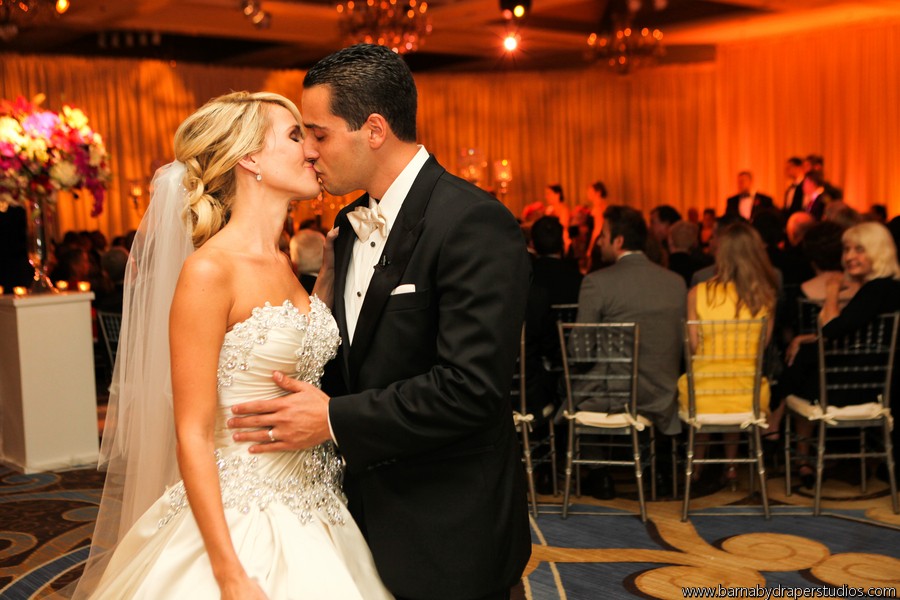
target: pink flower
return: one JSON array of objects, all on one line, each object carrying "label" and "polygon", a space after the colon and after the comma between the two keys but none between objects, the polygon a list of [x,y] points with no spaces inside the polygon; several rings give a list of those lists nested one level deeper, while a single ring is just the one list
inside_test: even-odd
[{"label": "pink flower", "polygon": [[50,139],[59,124],[59,118],[57,114],[49,111],[39,111],[29,115],[22,120],[22,126],[26,133],[36,138]]},{"label": "pink flower", "polygon": [[56,189],[76,192],[81,189],[88,189],[94,197],[92,216],[99,214],[102,210],[107,181],[110,177],[106,161],[106,151],[101,137],[89,128],[87,118],[82,111],[67,106],[63,107],[61,114],[39,108],[43,98],[30,102],[21,97],[12,102],[0,99],[0,196],[22,201],[37,194],[51,196]]}]

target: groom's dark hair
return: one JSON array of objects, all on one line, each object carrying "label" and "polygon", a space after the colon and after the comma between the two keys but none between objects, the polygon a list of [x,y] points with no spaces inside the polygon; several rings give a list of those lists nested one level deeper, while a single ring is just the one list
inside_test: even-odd
[{"label": "groom's dark hair", "polygon": [[331,113],[347,121],[352,131],[359,130],[371,114],[378,113],[386,119],[393,132],[402,142],[416,142],[417,90],[410,70],[402,58],[388,48],[371,44],[358,44],[331,54],[314,65],[306,74],[303,83],[304,90],[319,85],[329,85],[331,92]]}]

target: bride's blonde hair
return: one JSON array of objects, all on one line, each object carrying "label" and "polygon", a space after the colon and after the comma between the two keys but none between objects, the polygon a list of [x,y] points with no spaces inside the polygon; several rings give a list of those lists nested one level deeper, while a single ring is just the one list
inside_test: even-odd
[{"label": "bride's blonde hair", "polygon": [[184,185],[188,192],[187,208],[192,225],[192,238],[195,249],[199,247],[222,228],[228,221],[236,189],[235,168],[241,159],[262,150],[270,123],[268,105],[279,105],[290,111],[299,124],[303,121],[294,102],[278,94],[267,92],[250,93],[242,90],[212,99],[183,122],[176,132],[174,140],[175,158],[186,165]]}]

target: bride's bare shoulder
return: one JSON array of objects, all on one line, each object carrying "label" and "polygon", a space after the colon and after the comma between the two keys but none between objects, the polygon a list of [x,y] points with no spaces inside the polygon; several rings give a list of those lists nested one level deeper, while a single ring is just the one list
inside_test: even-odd
[{"label": "bride's bare shoulder", "polygon": [[196,284],[207,284],[219,286],[232,280],[234,275],[233,261],[229,258],[228,253],[222,249],[207,245],[204,245],[188,257],[183,266],[180,278],[180,283],[190,281]]}]

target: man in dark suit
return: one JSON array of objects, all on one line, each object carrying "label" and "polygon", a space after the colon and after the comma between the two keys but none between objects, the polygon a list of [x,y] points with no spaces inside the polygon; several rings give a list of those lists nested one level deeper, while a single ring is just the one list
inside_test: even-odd
[{"label": "man in dark suit", "polygon": [[802,185],[805,173],[803,166],[803,161],[798,157],[791,157],[786,161],[785,168],[785,177],[789,181],[789,185],[785,192],[783,208],[787,216],[803,210],[804,196]]},{"label": "man in dark suit", "polygon": [[306,155],[328,191],[339,196],[362,188],[366,193],[339,213],[335,223],[340,231],[334,245],[334,314],[343,341],[324,381],[328,394],[308,384],[275,375],[281,386],[294,393],[277,400],[245,403],[236,413],[267,413],[232,420],[231,427],[266,427],[271,429],[235,434],[235,439],[256,442],[255,452],[305,448],[334,439],[346,463],[345,489],[351,510],[369,544],[383,582],[399,598],[449,600],[509,598],[509,588],[520,579],[531,550],[523,471],[510,409],[509,391],[524,316],[529,280],[529,261],[520,230],[512,214],[492,197],[447,171],[416,142],[416,87],[404,60],[386,48],[359,44],[324,58],[306,74],[302,99]]},{"label": "man in dark suit", "polygon": [[755,191],[753,184],[753,177],[751,172],[747,171],[743,171],[738,174],[737,181],[738,193],[728,198],[726,206],[725,214],[738,214],[748,221],[752,221],[758,210],[772,208],[774,203],[770,196]]},{"label": "man in dark suit", "polygon": [[802,186],[804,192],[805,200],[804,211],[808,213],[817,220],[822,220],[826,207],[833,199],[826,190],[824,178],[820,171],[811,170],[806,173]]},{"label": "man in dark suit", "polygon": [[554,217],[542,217],[533,224],[531,231],[532,246],[536,255],[533,264],[533,283],[546,290],[551,304],[577,304],[582,275],[575,262],[563,260],[563,228],[558,219]]},{"label": "man in dark suit", "polygon": [[[650,419],[659,433],[667,436],[678,434],[681,428],[677,413],[676,386],[681,363],[682,345],[681,321],[686,313],[686,287],[682,277],[650,261],[643,251],[646,245],[649,230],[640,212],[627,206],[610,205],[604,213],[604,221],[599,242],[604,260],[613,265],[587,275],[580,290],[577,321],[585,323],[637,323],[639,327],[639,346],[637,407],[638,413]],[[596,395],[585,398],[578,406],[579,410],[606,412],[621,412],[625,409],[620,398],[611,398],[604,393],[606,384],[599,382],[585,386],[581,391],[597,391]],[[587,492],[599,498],[606,498],[615,494],[603,469],[591,471],[584,482]],[[608,368],[602,364],[593,369],[598,371]]]}]

